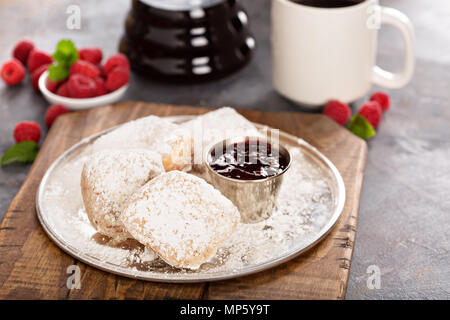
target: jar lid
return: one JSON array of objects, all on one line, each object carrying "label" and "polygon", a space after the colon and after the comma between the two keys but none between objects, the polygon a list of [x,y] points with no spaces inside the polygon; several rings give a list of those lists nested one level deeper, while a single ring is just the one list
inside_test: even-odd
[{"label": "jar lid", "polygon": [[175,11],[189,11],[194,9],[210,7],[225,1],[226,0],[138,0],[145,4],[159,9]]}]

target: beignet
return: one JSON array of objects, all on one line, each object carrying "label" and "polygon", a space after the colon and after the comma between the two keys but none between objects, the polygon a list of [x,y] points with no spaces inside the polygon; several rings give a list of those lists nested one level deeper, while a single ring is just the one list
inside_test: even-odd
[{"label": "beignet", "polygon": [[154,152],[142,149],[124,149],[122,150],[104,150],[94,154],[85,162],[81,176],[81,189],[84,205],[88,216],[91,223],[97,231],[116,240],[124,240],[128,238],[132,238],[124,228],[118,216],[124,207],[129,197],[147,182],[158,175],[164,172],[160,155]]},{"label": "beignet", "polygon": [[179,171],[172,171],[161,175],[150,181],[131,197],[120,217],[123,224],[131,235],[137,240],[154,251],[163,260],[174,267],[196,269],[202,264],[212,258],[221,244],[232,235],[240,220],[240,215],[234,204],[208,183],[196,176]]},{"label": "beignet", "polygon": [[263,136],[251,122],[241,115],[235,109],[228,107],[223,107],[199,116],[192,120],[185,122],[180,126],[189,131],[192,138],[192,148],[191,150],[194,173],[207,180],[206,167],[204,163],[205,155],[214,144],[228,138],[243,136]]},{"label": "beignet", "polygon": [[93,150],[98,151],[108,149],[118,149],[141,148],[156,152],[161,155],[163,165],[166,171],[175,170],[189,170],[191,165],[191,140],[189,131],[184,128],[165,119],[155,116],[149,116],[126,123],[120,127],[98,138],[93,145]]}]

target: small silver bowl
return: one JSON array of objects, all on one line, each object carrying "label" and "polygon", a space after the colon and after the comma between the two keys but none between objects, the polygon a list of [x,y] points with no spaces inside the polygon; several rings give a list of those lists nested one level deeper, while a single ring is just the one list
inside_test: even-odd
[{"label": "small silver bowl", "polygon": [[243,180],[224,176],[217,172],[211,167],[211,163],[214,159],[213,152],[220,150],[231,144],[243,142],[247,139],[256,139],[264,143],[270,143],[267,139],[259,137],[234,137],[222,141],[212,146],[206,155],[206,163],[210,180],[214,187],[220,191],[225,196],[233,202],[240,212],[242,223],[257,223],[270,217],[276,202],[284,174],[290,168],[292,160],[291,156],[288,150],[279,143],[275,145],[271,143],[272,147],[277,149],[280,155],[284,156],[287,161],[286,167],[278,174],[263,179],[251,180]]}]

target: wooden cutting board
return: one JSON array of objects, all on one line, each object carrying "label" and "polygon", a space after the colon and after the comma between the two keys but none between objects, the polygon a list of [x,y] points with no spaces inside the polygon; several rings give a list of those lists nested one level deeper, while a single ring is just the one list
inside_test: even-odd
[{"label": "wooden cutting board", "polygon": [[[60,154],[83,138],[108,128],[127,121],[152,114],[162,116],[207,113],[207,108],[165,105],[139,102],[124,102],[117,104],[61,116],[53,125],[25,181],[10,206],[0,226],[0,299],[211,299],[341,299],[345,298],[355,237],[360,196],[367,153],[366,143],[324,116],[317,114],[293,113],[273,113],[245,110],[239,111],[251,121],[266,124],[300,137],[315,146],[333,162],[342,174],[346,187],[347,197],[343,214],[332,231],[322,242],[306,253],[278,267],[253,275],[226,281],[194,284],[167,284],[133,280],[98,270],[80,262],[60,250],[45,234],[38,221],[35,209],[35,195],[42,177],[50,165]],[[81,288],[69,290],[66,285],[69,275],[66,269],[71,265],[78,265],[81,270]]]}]

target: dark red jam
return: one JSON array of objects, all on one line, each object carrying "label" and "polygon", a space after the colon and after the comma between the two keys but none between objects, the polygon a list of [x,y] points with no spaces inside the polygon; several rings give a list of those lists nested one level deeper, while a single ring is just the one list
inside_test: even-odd
[{"label": "dark red jam", "polygon": [[212,150],[210,165],[213,170],[226,177],[242,180],[259,180],[278,175],[286,169],[289,163],[288,157],[280,152],[279,149],[273,148],[271,144],[267,142],[254,139],[247,139],[244,141],[223,146],[223,150]]}]

